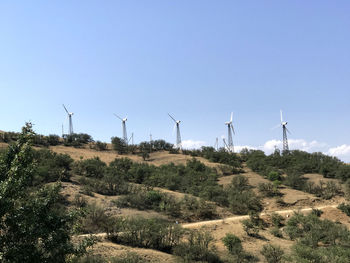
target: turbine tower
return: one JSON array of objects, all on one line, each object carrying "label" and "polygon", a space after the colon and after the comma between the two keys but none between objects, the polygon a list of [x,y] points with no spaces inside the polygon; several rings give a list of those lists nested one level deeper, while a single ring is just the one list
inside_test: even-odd
[{"label": "turbine tower", "polygon": [[283,152],[288,151],[289,151],[287,135],[287,132],[290,133],[286,126],[288,122],[284,122],[283,119],[282,109],[281,111],[280,109],[281,124],[283,131]]},{"label": "turbine tower", "polygon": [[214,146],[214,148],[217,152],[219,148],[219,140],[217,136],[216,139]]},{"label": "turbine tower", "polygon": [[115,113],[114,115],[122,121],[123,137],[123,139],[126,145],[127,143],[128,145],[128,140],[129,142],[127,135],[126,125],[127,117],[123,118],[123,119],[117,115]]},{"label": "turbine tower", "polygon": [[130,142],[130,140],[133,146],[134,144],[134,134],[133,132],[128,140],[129,144]]},{"label": "turbine tower", "polygon": [[233,144],[232,133],[235,134],[235,133],[232,122],[233,120],[233,114],[231,111],[231,116],[230,121],[226,122],[225,121],[225,125],[227,125],[228,131],[228,149],[230,152],[234,152],[234,148]]},{"label": "turbine tower", "polygon": [[176,142],[176,147],[180,149],[181,149],[181,141],[180,128],[179,126],[181,121],[179,120],[177,120],[168,113],[169,116],[175,123],[174,129],[176,125],[176,133],[177,137]]},{"label": "turbine tower", "polygon": [[69,135],[72,135],[73,134],[73,130],[72,115],[75,114],[71,112],[71,113],[68,111],[64,104],[63,105],[63,106],[68,116],[69,122]]}]

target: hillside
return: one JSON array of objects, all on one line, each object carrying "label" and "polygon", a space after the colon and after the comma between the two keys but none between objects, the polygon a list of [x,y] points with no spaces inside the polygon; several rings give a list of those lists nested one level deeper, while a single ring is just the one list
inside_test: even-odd
[{"label": "hillside", "polygon": [[[129,252],[135,253],[146,262],[177,262],[178,257],[167,252],[146,248],[142,248],[121,243],[116,243],[107,236],[100,222],[112,218],[124,217],[128,218],[141,217],[147,219],[161,219],[181,225],[185,229],[207,231],[213,236],[212,245],[216,247],[216,254],[223,260],[229,260],[230,256],[222,240],[226,234],[231,233],[241,239],[244,250],[252,256],[259,262],[264,262],[264,257],[261,253],[264,245],[269,244],[278,245],[287,253],[291,253],[292,247],[297,241],[287,238],[285,233],[280,236],[272,234],[271,216],[274,212],[280,214],[285,222],[296,213],[308,214],[315,209],[324,211],[319,218],[338,222],[349,228],[350,224],[350,218],[336,207],[345,201],[343,194],[335,194],[328,198],[321,197],[311,193],[292,188],[282,182],[274,189],[279,193],[274,196],[265,195],[262,191],[262,185],[269,185],[271,181],[251,169],[244,159],[241,164],[241,168],[233,173],[228,172],[227,165],[210,161],[204,157],[181,154],[172,154],[167,151],[152,152],[146,162],[140,155],[130,154],[118,154],[112,150],[102,151],[97,151],[87,146],[80,148],[69,147],[60,145],[48,147],[55,153],[69,155],[74,161],[70,179],[63,182],[61,193],[70,209],[76,207],[82,207],[87,208],[89,218],[82,221],[84,231],[74,238],[78,239],[90,233],[98,236],[99,240],[90,250],[90,254],[104,258],[123,257]],[[250,219],[246,212],[237,212],[220,199],[225,192],[215,193],[220,189],[233,189],[232,182],[240,176],[247,179],[245,189],[249,195],[259,196],[262,208],[256,210],[265,224],[259,231],[258,235],[247,235],[241,220]],[[132,161],[126,165],[135,166],[135,176],[139,176],[139,172],[146,173],[142,178],[134,177],[125,181],[109,182],[115,186],[127,184],[127,188],[115,194],[106,194],[108,181],[103,181],[99,175],[93,176],[88,173],[84,165],[88,163],[92,168],[97,167],[105,169],[112,167],[119,170],[124,164],[115,161],[125,162],[125,157]],[[166,179],[165,172],[170,170],[181,172],[185,177],[187,168],[189,177],[196,175],[207,179],[196,183],[205,184],[203,188],[185,188],[193,183],[189,180],[184,186],[170,184],[170,182],[161,183],[162,178]],[[303,177],[304,183],[325,184],[329,182],[339,186],[342,181],[332,178],[326,178],[322,175],[317,173],[305,173]],[[143,206],[145,199],[152,195],[156,197],[147,206]],[[162,206],[173,205],[182,211],[167,210]],[[217,178],[207,186],[206,180],[213,180],[209,178]],[[209,189],[209,195],[202,193],[203,189]],[[5,148],[8,144],[0,143],[0,148]],[[36,147],[38,151],[43,147]],[[175,176],[173,173],[167,176]]]}]

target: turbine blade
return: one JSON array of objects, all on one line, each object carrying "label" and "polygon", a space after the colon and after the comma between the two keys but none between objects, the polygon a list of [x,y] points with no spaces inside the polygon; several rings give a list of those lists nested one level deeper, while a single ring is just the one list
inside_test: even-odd
[{"label": "turbine blade", "polygon": [[117,115],[115,113],[114,115],[122,121],[123,121],[123,119]]},{"label": "turbine blade", "polygon": [[281,124],[283,121],[283,119],[282,110],[280,110]]},{"label": "turbine blade", "polygon": [[69,115],[69,113],[67,109],[64,104],[62,104],[64,108],[68,115]]},{"label": "turbine blade", "polygon": [[174,135],[175,131],[177,124],[175,123],[173,127],[173,133]]},{"label": "turbine blade", "polygon": [[287,132],[290,134],[292,133],[287,129],[289,128],[285,127]]},{"label": "turbine blade", "polygon": [[232,124],[231,127],[233,134],[235,134],[235,132]]},{"label": "turbine blade", "polygon": [[169,117],[172,119],[173,119],[173,120],[176,124],[176,121],[174,117],[172,117],[168,112]]},{"label": "turbine blade", "polygon": [[281,124],[279,124],[275,126],[270,129],[273,130],[281,126]]}]

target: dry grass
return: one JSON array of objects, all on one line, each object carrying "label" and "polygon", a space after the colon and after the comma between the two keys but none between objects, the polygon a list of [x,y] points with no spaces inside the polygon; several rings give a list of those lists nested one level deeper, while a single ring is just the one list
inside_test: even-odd
[{"label": "dry grass", "polygon": [[164,262],[173,263],[177,262],[175,257],[169,254],[155,250],[149,249],[130,247],[113,243],[106,240],[104,240],[95,244],[91,252],[96,255],[102,256],[106,258],[119,257],[126,254],[126,253],[131,252],[138,254],[142,258],[148,262],[162,263]]}]

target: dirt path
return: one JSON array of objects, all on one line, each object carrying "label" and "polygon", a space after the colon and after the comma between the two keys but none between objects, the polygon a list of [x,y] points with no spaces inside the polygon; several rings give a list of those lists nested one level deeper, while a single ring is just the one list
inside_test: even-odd
[{"label": "dirt path", "polygon": [[[249,215],[242,215],[240,216],[236,216],[224,218],[225,219],[211,220],[203,221],[191,223],[181,224],[183,228],[199,228],[204,226],[220,224],[221,223],[225,223],[247,219],[249,218]],[[315,209],[322,210],[328,208],[335,208],[339,205],[337,204],[333,205],[328,205],[315,207],[311,207],[300,209],[295,209],[281,210],[273,211],[266,213],[264,212],[259,214],[262,216],[268,215],[272,213],[276,213],[282,215],[286,215],[291,214],[298,211],[301,212],[308,212],[313,210],[311,209]],[[108,235],[105,233],[97,233],[95,234],[83,234],[78,236],[81,237],[87,237],[93,235],[91,236],[101,237],[105,237]]]},{"label": "dirt path", "polygon": [[[249,215],[244,215],[240,216],[235,216],[222,219],[196,222],[192,223],[182,224],[182,227],[187,228],[196,228],[208,225],[223,223],[227,223],[228,222],[244,220],[249,218]],[[305,208],[301,209],[293,209],[283,210],[273,211],[266,213],[264,213],[264,212],[260,214],[261,216],[268,215],[272,213],[276,213],[281,215],[294,213],[293,212],[295,211],[306,212],[313,210],[311,209],[317,209],[322,210],[326,208],[335,208],[339,205],[329,205],[314,207]]]}]

